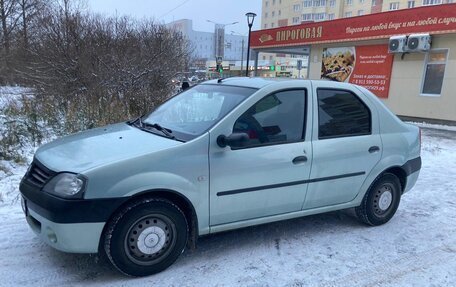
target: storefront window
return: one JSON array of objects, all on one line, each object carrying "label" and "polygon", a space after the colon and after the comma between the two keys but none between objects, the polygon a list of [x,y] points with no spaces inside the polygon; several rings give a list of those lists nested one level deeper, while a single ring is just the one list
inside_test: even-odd
[{"label": "storefront window", "polygon": [[446,63],[448,50],[435,50],[431,51],[427,54],[422,88],[421,95],[429,96],[439,96],[441,93]]}]

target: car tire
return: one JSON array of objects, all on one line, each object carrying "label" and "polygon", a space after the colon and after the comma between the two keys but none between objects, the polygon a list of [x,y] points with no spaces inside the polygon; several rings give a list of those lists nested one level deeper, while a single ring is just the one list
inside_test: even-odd
[{"label": "car tire", "polygon": [[131,276],[148,276],[162,271],[174,263],[185,248],[188,238],[188,225],[184,214],[180,208],[168,200],[153,198],[145,198],[134,202],[127,205],[110,220],[104,234],[104,250],[111,263],[120,271],[125,274]]},{"label": "car tire", "polygon": [[396,175],[389,173],[385,173],[377,178],[366,193],[362,201],[361,205],[355,208],[357,216],[363,223],[373,226],[381,225],[389,221],[394,215],[400,203],[401,189],[400,181]]}]

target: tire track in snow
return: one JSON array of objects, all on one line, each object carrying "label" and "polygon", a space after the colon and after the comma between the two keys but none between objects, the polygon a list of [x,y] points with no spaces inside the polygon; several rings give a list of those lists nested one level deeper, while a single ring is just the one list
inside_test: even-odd
[{"label": "tire track in snow", "polygon": [[329,287],[336,286],[383,286],[388,283],[393,283],[398,279],[414,271],[428,268],[431,266],[443,264],[452,260],[453,260],[456,255],[456,241],[445,245],[408,256],[399,258],[389,263],[388,262],[384,262],[380,265],[353,273],[350,274],[329,282],[324,282],[321,286]]}]

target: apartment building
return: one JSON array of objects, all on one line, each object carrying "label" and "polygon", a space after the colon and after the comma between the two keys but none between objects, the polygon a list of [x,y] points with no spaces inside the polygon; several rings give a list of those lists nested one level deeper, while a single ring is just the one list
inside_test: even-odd
[{"label": "apartment building", "polygon": [[197,31],[193,30],[193,24],[192,20],[186,19],[181,19],[167,24],[167,25],[181,32],[191,43],[194,50],[194,57],[199,60],[215,60],[216,56],[220,56],[225,60],[233,61],[240,60],[246,57],[247,45],[247,37],[238,35],[227,34],[223,26],[215,29],[215,32],[211,32]]},{"label": "apartment building", "polygon": [[300,24],[303,22],[313,22],[358,16],[381,12],[425,6],[452,3],[456,0],[262,0],[261,29],[266,29]]}]

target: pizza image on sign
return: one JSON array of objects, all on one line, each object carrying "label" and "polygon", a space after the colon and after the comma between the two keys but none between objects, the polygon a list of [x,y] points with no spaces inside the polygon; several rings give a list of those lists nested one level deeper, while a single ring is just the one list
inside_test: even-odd
[{"label": "pizza image on sign", "polygon": [[356,56],[355,55],[355,47],[341,47],[339,48],[325,48],[323,51],[322,65],[321,74],[321,78],[325,78],[331,80],[341,82],[348,82],[349,79],[354,69]]},{"label": "pizza image on sign", "polygon": [[393,59],[393,55],[388,52],[388,45],[382,44],[380,45],[368,45],[352,47],[341,47],[327,48],[323,49],[321,72],[321,78],[341,82],[347,82],[365,87],[367,89],[379,97],[384,98],[388,97]]},{"label": "pizza image on sign", "polygon": [[260,38],[259,39],[261,43],[263,43],[274,39],[273,38],[271,35],[267,34],[262,34]]}]

